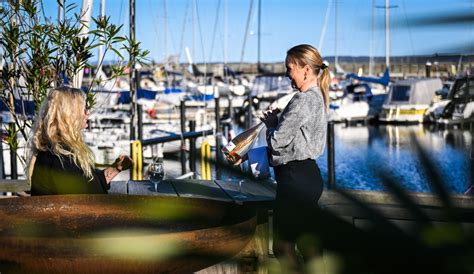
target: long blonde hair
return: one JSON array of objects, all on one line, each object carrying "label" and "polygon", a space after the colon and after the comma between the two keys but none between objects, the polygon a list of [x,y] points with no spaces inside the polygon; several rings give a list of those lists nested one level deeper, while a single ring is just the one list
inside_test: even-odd
[{"label": "long blonde hair", "polygon": [[[297,65],[300,67],[304,67],[305,65],[309,65],[312,69],[317,78],[319,76],[319,83],[323,96],[326,108],[329,106],[329,92],[330,76],[329,69],[327,65],[323,63],[323,60],[318,50],[312,46],[307,44],[302,44],[293,47],[287,51],[287,59],[288,61]],[[322,73],[320,73],[322,69]]]},{"label": "long blonde hair", "polygon": [[[92,170],[94,166],[94,157],[92,152],[89,147],[85,144],[82,133],[83,127],[86,103],[86,97],[85,93],[78,89],[67,87],[61,87],[50,91],[40,109],[33,127],[33,134],[30,142],[32,158],[33,159],[39,151],[48,151],[59,157],[61,161],[67,156],[83,171],[87,178],[93,179]],[[34,160],[29,162],[29,165],[34,165]]]}]

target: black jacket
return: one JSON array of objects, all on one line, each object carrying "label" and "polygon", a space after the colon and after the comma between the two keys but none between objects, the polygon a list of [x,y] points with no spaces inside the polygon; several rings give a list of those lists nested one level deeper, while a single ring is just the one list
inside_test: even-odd
[{"label": "black jacket", "polygon": [[85,176],[82,170],[68,157],[63,157],[62,164],[58,156],[55,155],[48,151],[40,151],[37,155],[31,180],[31,196],[42,195],[73,194],[106,194],[111,185],[106,183],[106,179],[103,170],[92,169],[94,179],[90,180]]}]

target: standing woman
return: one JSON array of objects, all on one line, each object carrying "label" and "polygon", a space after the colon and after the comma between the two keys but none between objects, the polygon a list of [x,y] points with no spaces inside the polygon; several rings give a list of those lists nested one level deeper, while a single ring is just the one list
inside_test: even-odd
[{"label": "standing woman", "polygon": [[270,163],[274,168],[277,189],[274,213],[274,232],[273,251],[280,262],[284,259],[292,268],[298,269],[299,265],[294,245],[298,245],[300,251],[304,251],[298,242],[309,227],[313,214],[323,190],[323,182],[318,165],[315,160],[323,154],[326,142],[328,97],[330,77],[328,67],[324,64],[321,56],[317,49],[309,45],[302,44],[287,50],[286,63],[286,74],[290,79],[293,87],[298,91],[278,118],[276,111],[268,110],[261,119],[267,126],[266,134],[270,157]]},{"label": "standing woman", "polygon": [[92,152],[84,141],[82,132],[87,126],[89,114],[86,104],[86,94],[78,89],[67,87],[61,87],[50,91],[39,111],[33,129],[30,147],[32,156],[29,162],[28,174],[31,182],[31,195],[80,194],[106,194],[112,180],[120,171],[130,168],[132,163],[129,157],[123,155],[119,156],[112,166],[103,170],[94,169],[94,157]]}]

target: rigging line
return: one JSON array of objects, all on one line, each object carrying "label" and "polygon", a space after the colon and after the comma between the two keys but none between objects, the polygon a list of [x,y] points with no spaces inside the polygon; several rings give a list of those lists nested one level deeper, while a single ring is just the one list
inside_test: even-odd
[{"label": "rigging line", "polygon": [[[227,78],[228,76],[227,69],[224,68],[229,66],[227,64],[226,51],[226,47],[221,45],[222,47],[222,54],[224,61],[224,67],[223,71],[224,81],[227,85],[228,83]],[[227,34],[226,33],[222,34],[221,30],[219,30],[219,33],[221,37],[223,37]]]},{"label": "rigging line", "polygon": [[[346,39],[343,35],[342,42],[345,44],[350,44],[348,45],[354,44],[355,39],[355,35],[358,35],[361,31],[354,29],[357,24],[353,23],[355,24],[350,24],[349,35]],[[346,47],[346,51],[345,54],[350,56],[350,59],[352,64],[356,64],[356,60],[354,57],[354,51],[355,47],[349,47],[348,51]],[[356,10],[358,4],[359,3],[356,2],[352,3],[348,3],[348,6],[345,6],[346,10]],[[351,4],[355,5],[352,9],[349,5]],[[359,18],[353,18],[353,20],[357,20]],[[355,74],[359,71],[354,71]],[[340,15],[343,12],[339,12]],[[336,2],[340,0],[335,0]]]},{"label": "rigging line", "polygon": [[164,40],[164,44],[165,58],[167,58],[168,54],[168,41],[167,24],[167,20],[166,15],[167,17],[166,8],[166,0],[163,0],[163,13],[164,15],[163,20],[164,30],[163,34]]},{"label": "rigging line", "polygon": [[[43,15],[43,19],[44,17],[46,24],[49,20],[47,18],[45,13],[43,1],[40,1],[40,6],[41,6],[40,8]],[[66,14],[65,15],[64,13],[63,18],[65,18]]]},{"label": "rigging line", "polygon": [[155,16],[153,16],[153,11],[155,10],[152,5],[151,0],[148,0],[149,9],[151,16],[153,24],[153,29],[155,33],[155,36],[156,44],[159,48],[159,34],[157,26],[159,25],[159,21],[158,23],[157,18],[159,18],[159,15]]},{"label": "rigging line", "polygon": [[[119,18],[123,18],[122,14],[123,8],[123,2],[125,0],[123,0],[121,1],[120,1],[119,16]],[[120,24],[121,25],[122,25],[120,21],[119,20]]]},{"label": "rigging line", "polygon": [[219,0],[217,4],[216,16],[214,24],[213,33],[212,39],[210,52],[209,57],[209,61],[212,61],[212,54],[214,50],[214,46],[216,35],[218,22],[219,20],[219,12],[220,8],[221,0]]},{"label": "rigging line", "polygon": [[174,43],[174,41],[173,32],[171,32],[169,26],[169,22],[168,9],[167,0],[164,0],[165,5],[164,9],[165,15],[165,26],[166,24],[165,30],[165,34],[170,37],[169,42],[171,46],[172,51],[175,51],[176,49]]},{"label": "rigging line", "polygon": [[196,7],[195,9],[196,4],[196,0],[192,0],[191,5],[192,6],[191,9],[192,10],[191,15],[191,22],[192,22],[191,26],[192,44],[191,50],[193,58],[197,57],[196,56],[195,52],[196,30],[195,22],[196,20]]},{"label": "rigging line", "polygon": [[[130,15],[126,14],[127,17],[125,19],[122,15],[123,9],[123,1],[125,0],[123,0],[121,1],[120,2],[119,15],[118,19],[119,17],[118,25],[123,25],[123,24],[121,19],[125,20],[127,19],[128,21],[128,16]],[[117,62],[119,58],[119,56],[116,56],[115,58],[115,62]],[[125,34],[125,28],[122,28],[122,33]],[[125,51],[122,49],[118,51]],[[124,34],[123,36],[125,36]]]},{"label": "rigging line", "polygon": [[181,54],[182,51],[184,47],[183,48],[184,40],[184,36],[186,28],[186,20],[188,15],[189,3],[189,2],[193,0],[190,0],[186,1],[185,11],[184,15],[183,24],[180,41],[180,43],[178,55],[178,61],[180,60]]},{"label": "rigging line", "polygon": [[322,52],[322,50],[325,38],[329,16],[331,10],[332,2],[334,0],[328,0],[328,6],[326,12],[324,21],[321,34],[320,37],[318,48],[319,51]]},{"label": "rigging line", "polygon": [[196,2],[195,1],[196,16],[200,38],[202,55],[203,55],[204,68],[205,68],[204,74],[205,80],[207,77],[207,62],[204,47],[202,31],[200,19],[198,7],[198,3]]},{"label": "rigging line", "polygon": [[[111,91],[115,88],[117,83],[119,79],[117,78],[113,79],[109,77],[104,73],[105,79],[104,78],[102,83],[105,83],[103,84],[99,84],[94,88],[100,88],[104,87],[107,82],[112,81],[113,81],[112,88],[111,86]],[[113,93],[114,92],[109,92],[105,97],[105,98],[100,104],[96,105],[95,110],[91,111],[91,114],[95,113],[97,109],[102,108],[106,106],[106,102],[109,101]],[[105,57],[108,50],[105,48],[102,59],[98,64],[98,65],[102,66],[105,60]],[[120,67],[122,60],[119,60],[119,56],[115,56],[115,63],[119,64]],[[97,73],[93,76],[93,80],[90,85],[90,89],[92,89],[94,82],[95,78],[97,77]],[[120,15],[121,15],[122,11],[122,7],[123,1],[121,1],[120,10]],[[121,25],[121,23],[119,19],[119,25]],[[118,18],[122,18],[122,16],[118,16],[120,17]],[[106,16],[105,13],[104,16]]]},{"label": "rigging line", "polygon": [[246,26],[244,34],[243,44],[242,46],[240,59],[239,70],[240,72],[242,69],[243,61],[245,50],[247,39],[247,37],[249,33],[250,19],[251,21],[253,6],[253,0],[250,0],[249,9],[247,19]]},{"label": "rigging line", "polygon": [[372,0],[371,11],[371,37],[369,51],[369,75],[372,76],[373,76],[374,66],[374,58],[375,38],[375,0]]}]

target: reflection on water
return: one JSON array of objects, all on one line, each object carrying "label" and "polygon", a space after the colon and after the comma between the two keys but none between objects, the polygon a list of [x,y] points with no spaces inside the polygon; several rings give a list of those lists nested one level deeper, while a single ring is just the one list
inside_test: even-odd
[{"label": "reflection on water", "polygon": [[[472,131],[459,129],[437,130],[422,125],[408,126],[398,126],[392,125],[357,127],[346,127],[339,123],[335,128],[335,137],[336,187],[364,190],[384,190],[376,172],[383,172],[391,176],[407,190],[415,192],[431,192],[427,179],[420,161],[415,152],[412,136],[416,139],[427,152],[441,173],[449,191],[457,193],[461,193],[466,190],[473,178],[470,171],[474,154],[472,147]],[[327,157],[326,153],[318,160],[323,176],[327,181]]]}]

